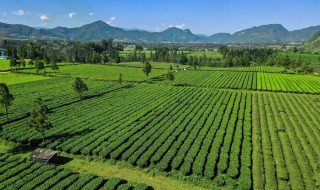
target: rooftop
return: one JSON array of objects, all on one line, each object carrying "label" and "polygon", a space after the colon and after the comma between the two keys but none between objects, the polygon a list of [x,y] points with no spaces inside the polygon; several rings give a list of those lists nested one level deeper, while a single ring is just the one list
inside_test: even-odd
[{"label": "rooftop", "polygon": [[32,152],[31,157],[35,157],[39,159],[46,159],[48,160],[52,158],[57,152],[57,151],[50,149],[40,148],[38,148]]}]

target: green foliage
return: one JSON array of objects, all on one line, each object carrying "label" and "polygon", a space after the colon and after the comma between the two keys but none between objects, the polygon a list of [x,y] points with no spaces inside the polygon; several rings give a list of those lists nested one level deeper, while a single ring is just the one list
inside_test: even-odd
[{"label": "green foliage", "polygon": [[78,93],[79,93],[80,99],[82,99],[82,93],[86,91],[88,91],[88,89],[87,85],[83,82],[81,78],[77,77],[76,77],[72,87],[73,87],[74,91]]},{"label": "green foliage", "polygon": [[121,84],[123,80],[123,76],[122,73],[119,73],[119,79],[118,80],[119,84]]},{"label": "green foliage", "polygon": [[8,117],[9,113],[8,109],[12,104],[12,102],[14,99],[13,95],[9,92],[9,89],[5,83],[0,83],[0,103],[2,107],[4,107],[6,115],[7,122],[9,119],[9,115]]},{"label": "green foliage", "polygon": [[167,75],[166,76],[167,80],[172,81],[174,80],[174,75],[172,71],[168,71]]},{"label": "green foliage", "polygon": [[151,64],[147,61],[145,62],[144,63],[143,71],[146,75],[148,81],[149,72],[150,73],[152,68]]},{"label": "green foliage", "polygon": [[37,73],[38,73],[45,68],[44,63],[43,61],[38,58],[35,60],[35,65]]},{"label": "green foliage", "polygon": [[53,125],[48,121],[47,114],[49,110],[47,106],[46,106],[41,98],[36,98],[34,102],[33,108],[30,114],[30,118],[28,123],[28,127],[31,129],[33,129],[42,133],[42,134],[47,130],[53,127]]},{"label": "green foliage", "polygon": [[52,62],[50,65],[52,66],[50,66],[53,71],[55,71],[59,70],[59,67],[57,63],[56,62]]}]

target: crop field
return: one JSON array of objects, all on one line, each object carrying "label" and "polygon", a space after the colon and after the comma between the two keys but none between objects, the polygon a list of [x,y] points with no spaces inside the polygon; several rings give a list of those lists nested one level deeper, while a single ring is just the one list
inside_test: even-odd
[{"label": "crop field", "polygon": [[199,69],[200,71],[204,70],[213,71],[229,71],[252,72],[256,72],[273,73],[282,73],[285,69],[282,67],[274,67],[262,66],[258,66],[256,67],[202,67]]},{"label": "crop field", "polygon": [[319,106],[319,98],[317,101],[315,96],[299,95],[291,95],[268,93],[254,93],[252,97],[252,140],[253,150],[252,154],[253,188],[258,189],[316,189],[315,181],[317,176],[320,152],[320,129]]},{"label": "crop field", "polygon": [[[163,69],[168,70],[171,65],[173,69],[175,69],[180,68],[180,69],[184,68],[188,68],[191,67],[187,65],[183,65],[175,63],[158,62],[150,62],[150,63],[152,67],[152,69]],[[132,67],[143,68],[143,64],[140,62],[122,62],[124,63],[120,63],[116,65],[123,66]]]},{"label": "crop field", "polygon": [[257,72],[223,71],[197,71],[192,70],[188,71],[181,71],[176,73],[176,78],[173,85],[182,86],[194,86],[205,87],[218,88],[241,89],[266,91],[283,92],[306,93],[316,94],[320,94],[320,82],[319,77],[311,76],[298,75],[286,74],[267,72]]},{"label": "crop field", "polygon": [[[22,79],[23,83],[9,85],[10,90],[15,98],[13,104],[9,109],[9,116],[11,119],[15,119],[19,117],[24,117],[27,113],[31,111],[32,106],[33,102],[37,97],[41,97],[45,100],[46,104],[50,109],[75,102],[79,100],[79,95],[75,93],[72,87],[73,79],[65,78],[53,78],[45,77],[34,75],[29,75],[1,74],[0,76],[5,75],[9,77],[9,79],[12,77],[12,80],[4,79],[3,83],[4,82],[11,84],[9,81],[17,82]],[[122,85],[115,83],[110,83],[95,81],[85,80],[90,91],[83,93],[84,96],[89,98],[95,96],[127,86],[128,85]],[[0,112],[0,123],[3,123],[5,121],[5,117],[4,112]],[[41,80],[31,81],[34,79],[39,79]],[[17,76],[19,80],[15,80]],[[28,79],[30,82],[26,82]]]},{"label": "crop field", "polygon": [[89,174],[85,175],[77,173],[70,170],[57,167],[53,165],[44,165],[27,161],[23,159],[19,159],[19,157],[11,156],[4,154],[0,154],[0,189],[12,189],[35,190],[49,189],[56,190],[68,189],[72,190],[81,189],[113,190],[118,189],[135,189],[146,190],[151,188],[144,184],[134,184],[122,179],[117,178],[105,179],[101,177]]},{"label": "crop field", "polygon": [[[140,82],[146,80],[146,75],[143,73],[142,68],[124,67],[106,65],[86,64],[81,64],[77,65],[73,65],[61,66],[57,72],[53,72],[52,70],[47,68],[44,72],[48,75],[57,76],[66,76],[79,77],[87,79],[101,80],[112,81],[118,81],[120,72],[123,76],[123,81],[133,81]],[[163,75],[167,73],[167,69],[155,69],[149,74],[149,78],[157,77]],[[30,73],[36,74],[35,69],[29,70],[23,70],[19,72]],[[168,67],[169,69],[169,64]]]},{"label": "crop field", "polygon": [[[112,82],[99,81],[102,71],[96,68],[115,68],[119,70],[136,69],[142,74],[142,80],[146,79],[141,69],[120,66],[88,65],[61,66],[61,68],[74,68],[60,72],[74,76],[89,76],[95,80],[84,80],[89,88],[82,101],[71,87],[74,80],[72,77],[41,77],[45,79],[8,85],[15,99],[10,109],[10,118],[15,119],[10,122],[2,125],[3,130],[0,134],[0,138],[33,146],[46,147],[69,153],[108,160],[124,161],[138,168],[147,168],[162,173],[172,175],[189,182],[209,188],[220,186],[239,189],[315,189],[319,187],[318,172],[320,151],[320,109],[320,77],[280,73],[282,68],[263,67],[208,70],[190,70],[176,72],[172,86],[159,81],[152,84],[138,82],[120,84]],[[50,109],[48,120],[55,126],[43,133],[28,129],[27,125],[29,120],[27,116],[32,106],[32,101],[38,96],[42,97]],[[76,69],[91,66],[95,69],[86,71]],[[99,188],[108,183],[99,178]],[[24,74],[21,77],[33,77],[38,75]],[[0,117],[2,123],[6,120],[3,113]],[[34,188],[27,183],[26,189]],[[155,69],[161,71],[167,72],[167,70]]]}]

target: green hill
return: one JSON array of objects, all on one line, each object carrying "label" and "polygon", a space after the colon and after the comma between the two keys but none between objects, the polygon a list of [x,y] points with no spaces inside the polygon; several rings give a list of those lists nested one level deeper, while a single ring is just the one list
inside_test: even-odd
[{"label": "green hill", "polygon": [[320,32],[317,32],[316,34],[305,43],[303,47],[305,51],[312,53],[320,53]]}]

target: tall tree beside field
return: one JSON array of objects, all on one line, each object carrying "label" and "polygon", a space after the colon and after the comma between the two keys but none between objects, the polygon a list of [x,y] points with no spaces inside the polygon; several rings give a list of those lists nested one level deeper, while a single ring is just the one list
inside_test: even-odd
[{"label": "tall tree beside field", "polygon": [[14,66],[15,67],[16,67],[17,63],[16,59],[12,57],[11,56],[10,63],[10,67],[12,71]]},{"label": "tall tree beside field", "polygon": [[147,61],[144,63],[144,66],[143,71],[146,75],[147,80],[148,82],[148,77],[150,72],[151,72],[152,67],[150,63]]},{"label": "tall tree beside field", "polygon": [[41,69],[42,70],[45,68],[44,63],[44,62],[37,58],[35,62],[35,65],[36,69],[38,75]]},{"label": "tall tree beside field", "polygon": [[30,114],[30,119],[28,125],[29,128],[41,132],[43,139],[44,142],[44,134],[45,130],[47,130],[53,127],[53,125],[47,120],[47,116],[46,116],[49,110],[47,106],[46,106],[41,98],[36,98],[36,100],[34,102],[33,108]]},{"label": "tall tree beside field", "polygon": [[74,82],[73,84],[73,88],[78,94],[79,92],[79,96],[82,101],[82,94],[84,91],[88,91],[88,89],[87,85],[83,82],[81,78],[77,77],[76,77]]},{"label": "tall tree beside field", "polygon": [[302,66],[304,73],[305,74],[313,72],[313,68],[311,67],[310,66],[311,63],[309,62],[304,62]]},{"label": "tall tree beside field", "polygon": [[9,119],[9,111],[8,113],[9,106],[13,105],[12,104],[12,100],[13,102],[14,98],[12,94],[10,94],[9,90],[6,84],[4,83],[0,83],[0,102],[1,104],[5,109],[7,122]]},{"label": "tall tree beside field", "polygon": [[49,65],[51,65],[51,69],[54,71],[60,70],[59,69],[59,67],[57,63],[55,62],[53,62]]},{"label": "tall tree beside field", "polygon": [[29,59],[28,64],[30,67],[33,67],[34,63],[31,59],[30,61]]},{"label": "tall tree beside field", "polygon": [[119,84],[121,84],[123,79],[123,77],[122,73],[119,73],[119,79],[118,80]]},{"label": "tall tree beside field", "polygon": [[26,62],[23,58],[21,61],[20,59],[20,64],[24,69],[26,65]]},{"label": "tall tree beside field", "polygon": [[298,73],[298,69],[302,64],[302,60],[300,55],[295,61],[294,59],[294,63],[293,61],[292,66],[296,73]]},{"label": "tall tree beside field", "polygon": [[173,81],[174,79],[174,73],[173,72],[169,70],[166,76],[166,77],[169,81]]}]

